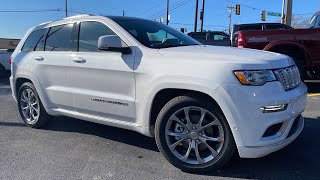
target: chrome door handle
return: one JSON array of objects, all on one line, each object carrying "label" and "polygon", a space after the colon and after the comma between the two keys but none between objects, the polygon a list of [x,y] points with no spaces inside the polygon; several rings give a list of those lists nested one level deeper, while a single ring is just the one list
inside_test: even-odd
[{"label": "chrome door handle", "polygon": [[44,58],[40,56],[38,57],[33,58],[38,61],[43,61],[44,59]]},{"label": "chrome door handle", "polygon": [[77,63],[85,63],[87,61],[85,59],[81,58],[73,58],[73,61]]}]

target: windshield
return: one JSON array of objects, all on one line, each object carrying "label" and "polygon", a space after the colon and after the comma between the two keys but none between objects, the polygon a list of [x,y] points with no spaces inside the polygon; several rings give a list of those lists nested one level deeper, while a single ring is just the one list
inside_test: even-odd
[{"label": "windshield", "polygon": [[157,22],[146,20],[138,19],[126,20],[120,19],[122,20],[112,19],[121,26],[140,42],[142,44],[147,47],[157,49],[173,47],[185,46],[196,45],[200,45],[201,43],[178,31],[170,27]]}]

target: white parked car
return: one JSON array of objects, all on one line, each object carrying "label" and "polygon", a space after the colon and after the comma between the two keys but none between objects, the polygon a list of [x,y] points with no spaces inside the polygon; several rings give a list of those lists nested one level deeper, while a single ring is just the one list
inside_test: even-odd
[{"label": "white parked car", "polygon": [[301,114],[305,109],[307,88],[300,80],[298,69],[289,57],[278,54],[247,49],[206,46],[187,36],[165,25],[152,21],[126,17],[106,17],[81,15],[43,24],[29,30],[21,41],[13,54],[12,74],[10,78],[13,96],[17,100],[21,117],[28,126],[40,128],[53,116],[62,115],[98,123],[132,130],[151,137],[155,137],[159,149],[167,160],[175,166],[185,171],[206,171],[219,168],[229,161],[236,150],[242,158],[257,158],[267,155],[288,145],[298,137],[304,127],[304,120]]}]

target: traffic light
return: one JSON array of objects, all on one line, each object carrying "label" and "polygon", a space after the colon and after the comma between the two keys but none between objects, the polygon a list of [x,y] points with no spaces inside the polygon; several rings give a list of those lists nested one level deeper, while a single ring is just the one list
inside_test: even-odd
[{"label": "traffic light", "polygon": [[236,15],[240,15],[240,5],[238,3],[236,6]]},{"label": "traffic light", "polygon": [[262,11],[261,18],[262,21],[266,21],[266,11]]}]

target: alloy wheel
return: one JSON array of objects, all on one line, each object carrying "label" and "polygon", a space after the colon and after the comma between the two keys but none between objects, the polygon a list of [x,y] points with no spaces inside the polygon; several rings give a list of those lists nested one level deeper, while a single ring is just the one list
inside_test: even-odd
[{"label": "alloy wheel", "polygon": [[20,99],[20,105],[21,111],[25,119],[28,124],[34,124],[39,119],[40,111],[40,106],[38,97],[35,94],[31,89],[24,89],[21,94]]},{"label": "alloy wheel", "polygon": [[207,110],[200,107],[186,107],[177,111],[171,116],[166,125],[165,136],[167,144],[170,150],[177,158],[186,163],[190,164],[199,165],[207,163],[211,161],[218,156],[224,144],[224,131],[220,122],[212,113]]}]

